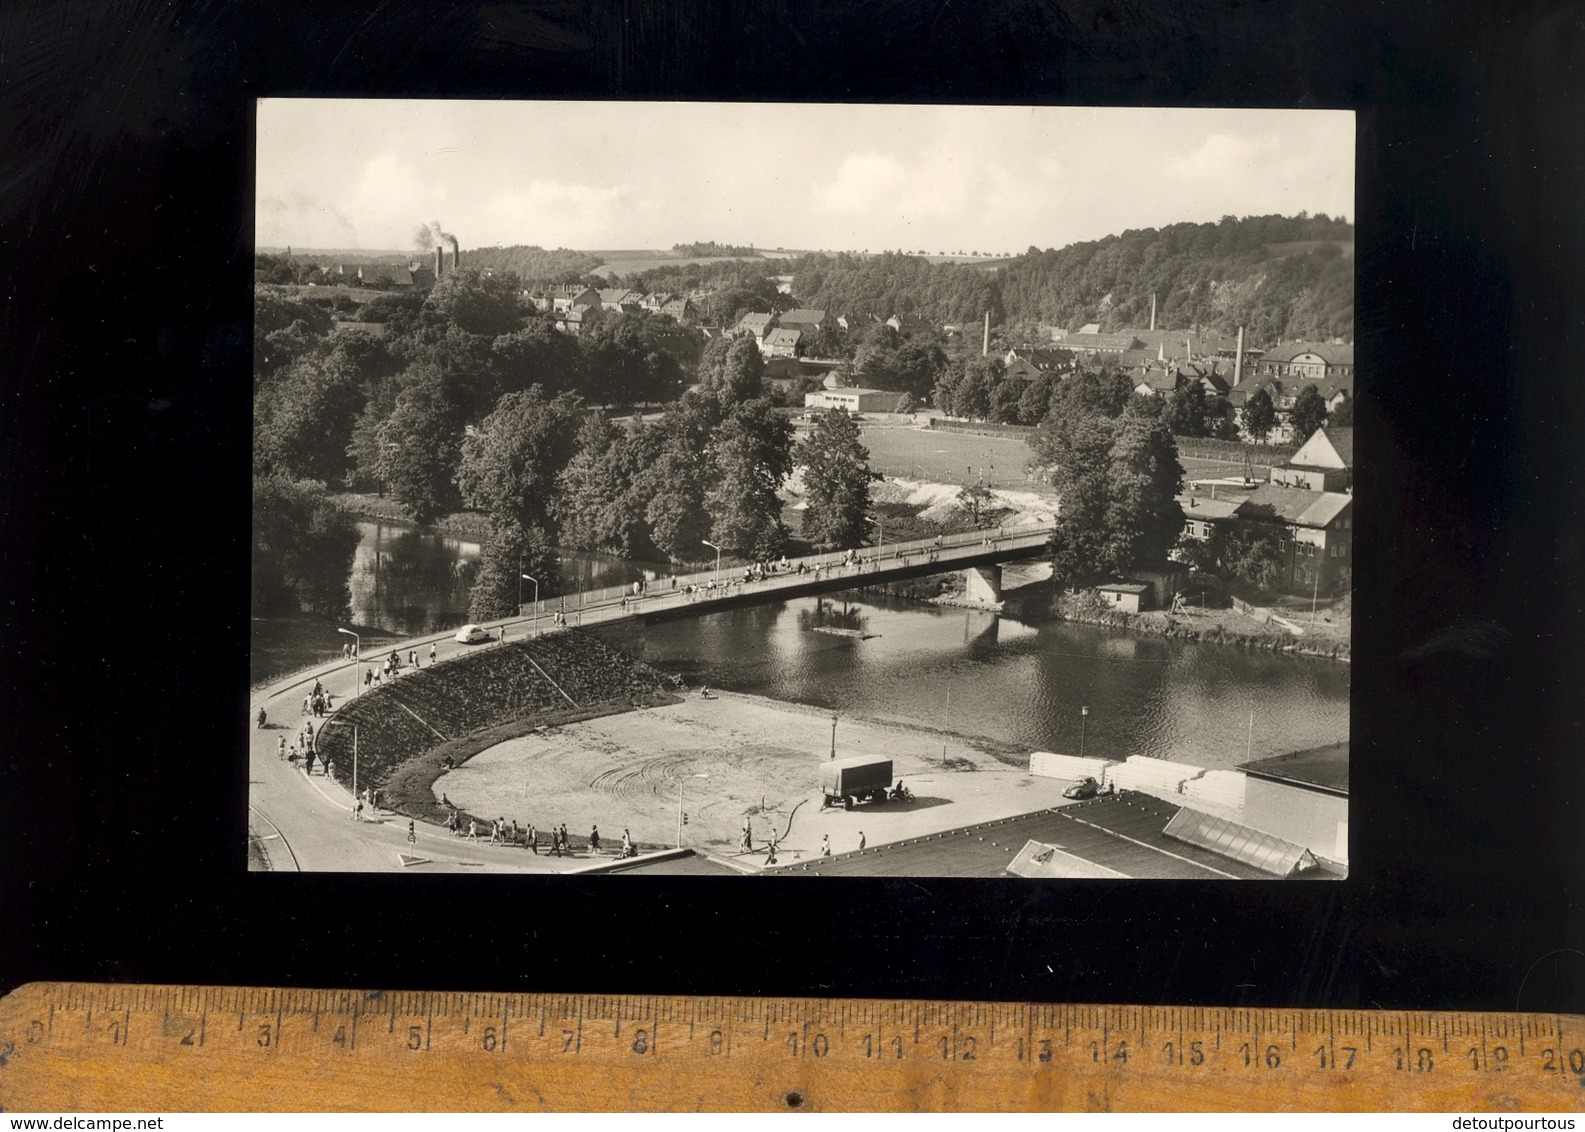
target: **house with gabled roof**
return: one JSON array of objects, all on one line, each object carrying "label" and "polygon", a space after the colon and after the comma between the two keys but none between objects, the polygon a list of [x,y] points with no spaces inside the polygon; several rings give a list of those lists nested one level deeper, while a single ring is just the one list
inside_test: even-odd
[{"label": "house with gabled roof", "polygon": [[783,328],[800,327],[812,335],[817,334],[824,327],[827,313],[823,310],[796,308],[781,314],[778,319],[778,325]]},{"label": "house with gabled roof", "polygon": [[1283,466],[1271,468],[1270,483],[1317,492],[1346,492],[1352,489],[1353,454],[1353,431],[1352,427],[1332,428],[1322,425],[1293,455]]},{"label": "house with gabled roof", "polygon": [[753,336],[757,345],[763,346],[764,339],[767,333],[776,326],[777,315],[773,313],[750,312],[743,315],[734,329],[738,332],[747,332]]},{"label": "house with gabled roof", "polygon": [[779,327],[769,330],[759,344],[762,354],[768,357],[796,357],[804,332],[801,327]]},{"label": "house with gabled roof", "polygon": [[620,313],[636,313],[641,309],[640,304],[642,297],[638,292],[623,288],[609,288],[598,290],[600,309]]},{"label": "house with gabled roof", "polygon": [[698,316],[698,312],[694,303],[686,297],[678,296],[670,299],[659,308],[659,313],[672,317],[679,323],[693,322]]},{"label": "house with gabled roof", "polygon": [[1282,574],[1278,585],[1289,590],[1332,594],[1347,590],[1352,583],[1352,495],[1338,492],[1314,491],[1271,483],[1260,485],[1242,497],[1236,515],[1238,523],[1273,528],[1278,532]]}]

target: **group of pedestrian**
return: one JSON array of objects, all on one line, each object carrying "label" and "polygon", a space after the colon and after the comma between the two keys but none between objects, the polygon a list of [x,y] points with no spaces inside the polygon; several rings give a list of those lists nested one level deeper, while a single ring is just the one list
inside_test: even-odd
[{"label": "group of pedestrian", "polygon": [[332,694],[325,689],[320,681],[316,679],[313,688],[305,697],[302,709],[302,714],[318,718],[323,716],[333,709],[333,703]]}]

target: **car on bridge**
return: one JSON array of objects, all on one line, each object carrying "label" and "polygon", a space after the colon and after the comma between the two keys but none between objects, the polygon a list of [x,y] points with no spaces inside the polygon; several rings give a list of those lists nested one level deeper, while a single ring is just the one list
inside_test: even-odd
[{"label": "car on bridge", "polygon": [[489,642],[495,639],[489,631],[476,624],[468,624],[461,627],[453,637],[456,642],[464,644],[473,644]]}]

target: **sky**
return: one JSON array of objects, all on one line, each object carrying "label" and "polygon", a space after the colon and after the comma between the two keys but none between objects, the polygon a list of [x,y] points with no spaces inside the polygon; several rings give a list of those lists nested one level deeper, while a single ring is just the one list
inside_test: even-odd
[{"label": "sky", "polygon": [[437,224],[467,247],[522,244],[590,250],[667,249],[678,243],[712,240],[771,249],[1017,253],[1171,223],[1216,221],[1225,215],[1320,213],[1354,218],[1354,116],[1345,111],[772,104],[269,99],[258,102],[255,246],[413,251],[434,241],[414,239],[420,226]]}]

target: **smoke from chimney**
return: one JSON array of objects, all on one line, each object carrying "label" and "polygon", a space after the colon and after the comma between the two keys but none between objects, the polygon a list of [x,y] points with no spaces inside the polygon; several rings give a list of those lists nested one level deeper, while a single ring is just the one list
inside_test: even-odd
[{"label": "smoke from chimney", "polygon": [[427,251],[430,247],[446,243],[455,243],[455,237],[444,230],[438,221],[428,224],[422,224],[415,230],[414,239],[416,249],[420,251]]},{"label": "smoke from chimney", "polygon": [[460,267],[460,244],[454,235],[449,235],[448,238],[452,246],[452,270],[455,271]]}]

